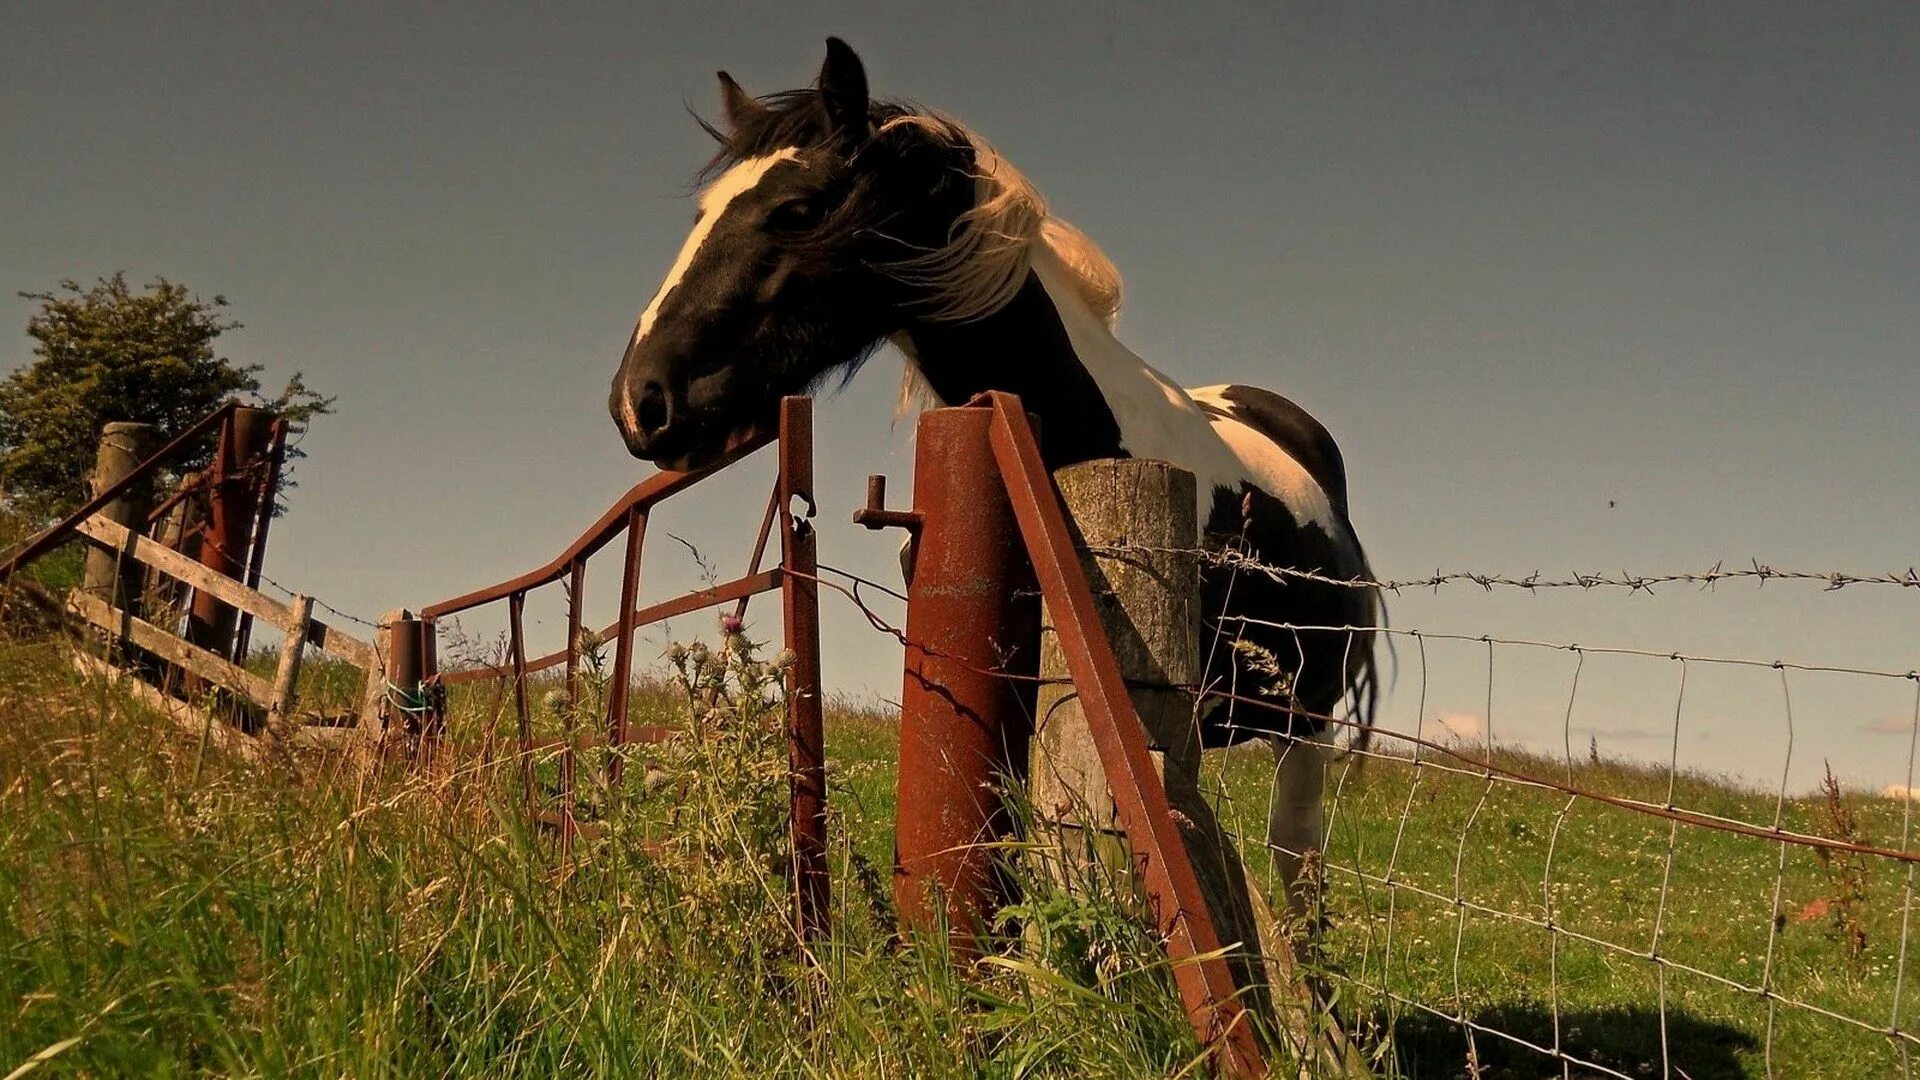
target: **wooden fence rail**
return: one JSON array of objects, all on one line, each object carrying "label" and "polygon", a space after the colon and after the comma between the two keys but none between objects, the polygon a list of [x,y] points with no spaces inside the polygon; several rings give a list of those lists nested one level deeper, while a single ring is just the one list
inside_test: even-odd
[{"label": "wooden fence rail", "polygon": [[[239,697],[261,710],[269,739],[300,745],[331,744],[345,738],[370,751],[377,744],[383,724],[386,678],[380,657],[375,647],[313,617],[313,600],[299,595],[284,604],[104,517],[94,516],[77,522],[73,530],[96,548],[174,579],[283,631],[284,637],[273,678],[262,678],[214,651],[189,642],[173,632],[88,593],[76,590],[67,600],[68,613],[104,632],[113,644],[123,649],[129,645],[157,656],[190,675]],[[362,671],[365,685],[352,730],[322,725],[323,732],[303,732],[298,713],[297,687],[307,648],[316,648]],[[122,681],[181,725],[201,734],[221,727],[220,742],[249,759],[259,755],[257,742],[204,716],[196,707],[131,677]],[[118,671],[95,657],[82,657],[81,666],[94,671]]]}]

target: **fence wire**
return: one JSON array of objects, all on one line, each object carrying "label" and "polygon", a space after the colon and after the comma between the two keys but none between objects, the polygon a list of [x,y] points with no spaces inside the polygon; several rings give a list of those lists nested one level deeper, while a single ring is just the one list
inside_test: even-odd
[{"label": "fence wire", "polygon": [[[1496,1043],[1554,1065],[1561,1076],[1684,1077],[1714,1029],[1695,1013],[1704,989],[1761,1005],[1752,1038],[1768,1076],[1803,1075],[1808,1063],[1778,1053],[1788,1016],[1823,1024],[1891,1049],[1900,1076],[1910,1077],[1920,1034],[1905,1028],[1916,863],[1912,797],[1903,798],[1897,848],[1797,824],[1814,810],[1791,794],[1789,780],[1803,741],[1796,725],[1794,680],[1807,673],[1913,686],[1904,786],[1911,793],[1920,752],[1920,672],[1884,668],[1383,627],[1294,624],[1231,615],[1215,621],[1217,636],[1251,625],[1294,632],[1333,631],[1409,642],[1417,659],[1413,732],[1369,729],[1386,747],[1351,741],[1329,767],[1324,838],[1320,852],[1282,849],[1242,826],[1233,832],[1243,851],[1273,850],[1300,859],[1323,875],[1320,901],[1365,926],[1355,949],[1330,953],[1326,973],[1349,1004],[1372,1003],[1391,1025],[1412,1014],[1458,1029],[1468,1075],[1482,1075]],[[1748,814],[1687,805],[1691,777],[1681,765],[1681,736],[1690,719],[1689,675],[1706,667],[1777,679],[1784,743],[1768,812]],[[1899,905],[1889,1004],[1874,1014],[1843,991],[1876,982],[1837,956],[1826,962],[1788,954],[1790,880],[1796,880],[1795,852],[1868,876],[1876,866],[1897,874]],[[1666,665],[1672,674],[1671,706],[1664,717],[1664,764],[1640,778],[1662,794],[1607,789],[1608,771],[1577,765],[1572,735],[1591,656],[1611,656]],[[1535,590],[1617,588],[1644,595],[1660,584],[1804,582],[1830,589],[1869,584],[1908,588],[1920,583],[1914,572],[1879,574],[1714,568],[1708,572],[1554,578],[1442,571],[1425,578],[1352,582],[1258,563],[1242,553],[1193,552],[1209,562],[1276,577],[1395,591],[1455,584]],[[1757,961],[1718,962],[1697,943],[1702,920],[1676,918],[1677,896],[1696,897],[1716,872],[1698,845],[1709,834],[1771,847],[1751,898],[1766,915]],[[1591,883],[1572,869],[1581,845],[1569,823],[1595,812],[1644,819],[1655,869],[1629,898],[1642,911],[1634,933],[1581,918],[1578,900]],[[1503,751],[1496,736],[1496,667],[1519,666],[1544,651],[1573,657],[1560,716],[1561,761]],[[1576,960],[1595,957],[1615,984],[1630,970],[1645,972],[1658,1050],[1653,1060],[1629,1061],[1575,1023],[1587,980]],[[1470,745],[1423,736],[1433,667],[1428,645],[1477,646],[1483,655],[1485,733]],[[1545,937],[1545,1022],[1515,1023],[1484,988],[1487,945],[1470,932],[1483,924]],[[1502,846],[1499,830],[1526,824],[1522,816],[1502,815],[1504,799],[1552,797],[1543,857],[1522,901],[1512,888],[1488,890],[1481,856]],[[1360,767],[1405,776],[1384,866],[1367,858],[1359,807]],[[909,649],[925,649],[868,604],[870,592],[900,595],[858,575],[823,564],[820,583],[849,600],[872,626]],[[1443,836],[1431,835],[1426,808],[1442,797],[1442,785],[1463,786],[1471,806]],[[1233,706],[1303,714],[1283,703],[1206,687],[1186,687],[1197,698],[1227,698]],[[1451,853],[1437,881],[1412,869],[1414,849],[1445,841]],[[1416,903],[1448,916],[1450,941],[1421,938]],[[1228,754],[1210,758],[1215,797],[1229,805]],[[1718,890],[1747,886],[1730,870],[1708,892],[1728,914],[1740,906]],[[1438,956],[1442,978],[1422,985],[1411,967]],[[1710,908],[1708,918],[1743,933],[1758,930]],[[1358,729],[1348,716],[1321,716],[1331,728]],[[1222,823],[1248,822],[1223,804]],[[1516,993],[1538,994],[1529,977]]]}]

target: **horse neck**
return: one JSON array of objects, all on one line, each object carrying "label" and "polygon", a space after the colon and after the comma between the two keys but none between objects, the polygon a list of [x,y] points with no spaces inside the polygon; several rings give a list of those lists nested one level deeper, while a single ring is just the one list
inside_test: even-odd
[{"label": "horse neck", "polygon": [[990,389],[1018,394],[1027,410],[1038,417],[1042,456],[1051,469],[1089,459],[1123,456],[1121,428],[1097,374],[1077,350],[1066,323],[1086,313],[1062,309],[1037,272],[1030,270],[1022,288],[1009,304],[984,318],[964,323],[915,322],[905,330],[908,355],[942,404],[956,405]]}]

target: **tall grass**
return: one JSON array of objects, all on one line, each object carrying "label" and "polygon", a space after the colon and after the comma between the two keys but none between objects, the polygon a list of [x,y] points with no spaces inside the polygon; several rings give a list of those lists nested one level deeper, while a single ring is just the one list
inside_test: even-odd
[{"label": "tall grass", "polygon": [[500,1076],[603,1075],[1143,1076],[1181,1073],[1201,1057],[1154,942],[1138,932],[1117,938],[1112,966],[1097,979],[1011,940],[988,960],[955,968],[939,943],[902,947],[891,938],[872,865],[844,841],[836,851],[833,937],[804,949],[789,930],[783,854],[785,772],[776,673],[747,646],[684,664],[681,681],[646,697],[688,731],[633,768],[622,792],[600,792],[599,833],[563,861],[550,838],[527,831],[510,760],[430,778],[396,773],[360,786],[318,759],[244,768],[222,760],[108,688],[70,673],[58,643],[0,645],[0,1070],[126,1075]]},{"label": "tall grass", "polygon": [[[431,777],[397,769],[360,785],[319,757],[240,767],[67,666],[64,643],[0,641],[0,1072],[99,1075],[1167,1076],[1199,1071],[1201,1056],[1136,896],[1109,877],[1089,876],[1071,895],[1031,868],[1046,852],[1014,852],[1026,893],[983,959],[955,964],[940,942],[896,943],[883,875],[891,855],[896,735],[891,712],[839,701],[828,711],[834,920],[829,940],[804,947],[789,931],[778,663],[738,636],[721,646],[668,654],[668,677],[636,687],[632,722],[680,727],[682,736],[631,758],[620,790],[596,783],[605,761],[581,758],[581,810],[597,829],[564,859],[551,835],[529,831],[511,750],[511,697],[481,683],[453,699],[453,740],[496,750]],[[1383,1073],[1418,1077],[1558,1075],[1550,1061],[1449,1019],[1456,1015],[1638,1075],[1867,1077],[1899,1074],[1900,1047],[1885,1036],[1729,988],[1646,960],[1658,914],[1662,957],[1740,980],[1848,1017],[1912,1019],[1920,1009],[1920,979],[1910,978],[1905,868],[1872,860],[1837,869],[1803,848],[1669,825],[1642,815],[1389,759],[1331,777],[1324,905],[1327,978]],[[1898,838],[1903,806],[1837,789],[1784,805],[1789,830]],[[1255,839],[1263,828],[1271,759],[1262,748],[1213,755],[1209,772],[1223,822]],[[1597,759],[1567,764],[1501,750],[1502,763],[1656,803],[1666,798],[1666,773]],[[542,739],[598,723],[606,677],[589,663],[583,702],[570,703],[553,680],[535,687],[533,720]],[[1774,795],[1685,774],[1674,791],[1679,805],[1743,820],[1771,821]],[[1552,919],[1576,938],[1488,914],[1483,908]],[[535,773],[544,799],[557,787],[557,763],[543,759]],[[1457,887],[1473,909],[1444,902]],[[1836,908],[1854,929],[1835,935]]]}]

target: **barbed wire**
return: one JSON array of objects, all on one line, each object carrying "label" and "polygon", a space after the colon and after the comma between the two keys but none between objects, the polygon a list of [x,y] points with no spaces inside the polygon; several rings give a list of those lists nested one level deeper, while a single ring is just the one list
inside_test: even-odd
[{"label": "barbed wire", "polygon": [[[377,632],[385,628],[383,624],[343,610],[309,594],[304,594],[274,579],[262,570],[259,574],[259,581],[289,599],[304,595],[318,608],[340,619]],[[218,542],[210,530],[203,530],[200,539],[201,543],[210,547],[229,563],[244,568],[245,562]]]},{"label": "barbed wire", "polygon": [[1539,570],[1522,576],[1495,572],[1437,570],[1426,576],[1395,579],[1344,577],[1264,562],[1243,550],[1232,548],[1169,548],[1125,543],[1090,546],[1086,549],[1099,555],[1124,556],[1130,553],[1191,555],[1208,564],[1262,575],[1277,581],[1296,581],[1347,588],[1370,589],[1397,594],[1413,590],[1434,590],[1454,584],[1471,584],[1490,592],[1503,587],[1527,591],[1570,589],[1588,590],[1614,588],[1651,594],[1657,585],[1686,584],[1708,589],[1724,581],[1752,581],[1762,585],[1771,581],[1818,582],[1829,592],[1856,585],[1876,585],[1920,589],[1920,567],[1890,572],[1870,572],[1782,569],[1753,560],[1749,566],[1729,568],[1722,561],[1703,571],[1648,573],[1571,572],[1561,577],[1549,577]]},{"label": "barbed wire", "polygon": [[[1920,672],[1746,657],[1695,655],[1675,651],[1369,626],[1299,624],[1227,614],[1213,621],[1216,635],[1231,625],[1293,631],[1398,636],[1420,644],[1419,714],[1424,721],[1427,695],[1427,640],[1478,643],[1487,649],[1486,750],[1364,724],[1348,716],[1316,714],[1285,701],[1240,694],[1214,686],[1174,685],[1200,704],[1210,700],[1394,740],[1410,754],[1349,745],[1328,816],[1330,837],[1353,769],[1360,761],[1377,760],[1413,769],[1385,871],[1362,864],[1357,846],[1352,861],[1327,858],[1323,840],[1319,865],[1359,888],[1370,918],[1373,890],[1386,890],[1386,942],[1376,979],[1363,956],[1358,968],[1334,966],[1327,974],[1357,989],[1459,1026],[1477,1070],[1476,1034],[1498,1038],[1572,1068],[1623,1078],[1634,1075],[1576,1055],[1563,1041],[1561,942],[1574,942],[1650,966],[1658,981],[1660,1064],[1665,1076],[1677,1072],[1669,1030],[1668,972],[1682,974],[1766,1003],[1763,1055],[1772,1074],[1776,1010],[1790,1009],[1884,1037],[1898,1048],[1905,1068],[1920,1036],[1901,1027],[1919,853],[1913,850],[1913,782],[1920,749]],[[1796,671],[1913,681],[1916,693],[1899,848],[1786,828],[1787,786],[1793,760],[1794,709],[1788,679]],[[1891,1013],[1886,1022],[1856,1016],[1781,989],[1777,960],[1789,850],[1875,859],[1906,868]],[[1687,697],[1687,669],[1693,663],[1773,670],[1781,680],[1787,739],[1771,821],[1764,823],[1678,806],[1678,750]],[[1765,953],[1758,979],[1718,972],[1662,952],[1665,937],[1675,932],[1668,918],[1682,826],[1777,845]],[[1582,664],[1590,653],[1672,662],[1678,666],[1665,799],[1634,798],[1575,781],[1570,737]],[[1556,914],[1554,860],[1562,851],[1563,825],[1582,801],[1667,824],[1650,935],[1645,943],[1616,940],[1569,925]],[[1178,550],[1208,563],[1277,580],[1399,593],[1468,583],[1484,590],[1620,589],[1634,595],[1677,584],[1708,590],[1725,581],[1819,583],[1827,591],[1866,585],[1920,589],[1920,570],[1885,573],[1790,570],[1760,564],[1677,573],[1579,573],[1558,577],[1437,570],[1424,578],[1350,579],[1264,563],[1242,551]],[[1498,758],[1493,737],[1493,659],[1499,649],[1564,651],[1576,657],[1563,728],[1566,775],[1557,777]],[[1503,1029],[1474,1010],[1463,975],[1469,914],[1548,934],[1552,1045]],[[1469,841],[1498,784],[1564,795],[1548,843],[1537,914],[1470,894],[1465,886]],[[1479,793],[1453,839],[1451,888],[1434,887],[1409,878],[1399,867],[1418,793],[1429,771],[1480,783]],[[1403,894],[1446,905],[1453,913],[1450,1004],[1442,990],[1427,1000],[1395,988],[1391,979],[1395,902]],[[896,622],[873,610],[868,592],[905,602],[901,592],[854,572],[822,562],[818,574],[782,571],[826,588],[850,602],[871,628],[912,649],[996,678],[1043,683],[1063,680],[994,669],[913,640]],[[1090,549],[1102,555],[1165,554],[1176,550],[1124,543]],[[1240,845],[1305,858],[1312,854],[1236,833]],[[378,631],[380,624],[315,600],[328,614]],[[261,582],[291,597],[296,592],[262,573]],[[1247,723],[1245,731],[1271,735],[1273,727]],[[238,564],[209,534],[203,540]],[[386,697],[409,691],[388,683]]]}]

